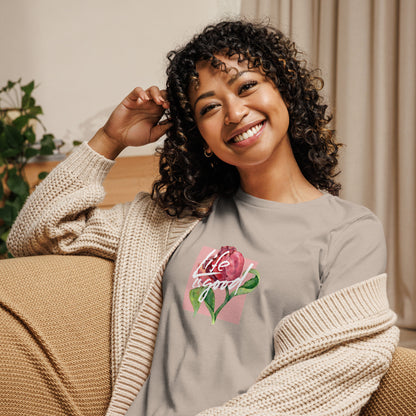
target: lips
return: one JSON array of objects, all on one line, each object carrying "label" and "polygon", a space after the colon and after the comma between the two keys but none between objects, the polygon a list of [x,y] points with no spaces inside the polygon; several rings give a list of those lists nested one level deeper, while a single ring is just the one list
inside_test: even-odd
[{"label": "lips", "polygon": [[263,126],[265,122],[264,120],[260,122],[257,122],[259,121],[250,124],[234,132],[233,133],[231,138],[227,140],[227,143],[239,143],[253,136],[260,131]]}]

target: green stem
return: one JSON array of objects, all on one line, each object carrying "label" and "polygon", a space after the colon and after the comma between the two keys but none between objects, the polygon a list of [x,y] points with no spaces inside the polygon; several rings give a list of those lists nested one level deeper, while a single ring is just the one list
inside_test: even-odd
[{"label": "green stem", "polygon": [[214,314],[216,319],[218,315],[225,305],[232,299],[233,295],[230,295],[229,292],[228,287],[226,287],[226,296],[224,301],[218,308],[215,312]]}]

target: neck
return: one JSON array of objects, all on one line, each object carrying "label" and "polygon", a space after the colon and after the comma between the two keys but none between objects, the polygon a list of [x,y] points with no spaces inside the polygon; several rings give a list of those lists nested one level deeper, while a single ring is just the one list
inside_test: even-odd
[{"label": "neck", "polygon": [[323,194],[305,179],[294,157],[289,141],[287,143],[277,157],[278,160],[269,160],[262,164],[250,166],[239,169],[241,186],[244,192],[259,198],[284,203],[297,203],[312,200],[320,197]]}]

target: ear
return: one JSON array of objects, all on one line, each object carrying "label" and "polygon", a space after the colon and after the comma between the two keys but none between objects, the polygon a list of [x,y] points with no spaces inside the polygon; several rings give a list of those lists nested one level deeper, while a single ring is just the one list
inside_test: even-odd
[{"label": "ear", "polygon": [[213,154],[213,153],[209,146],[207,145],[208,144],[204,145],[204,156],[208,158],[212,156]]}]

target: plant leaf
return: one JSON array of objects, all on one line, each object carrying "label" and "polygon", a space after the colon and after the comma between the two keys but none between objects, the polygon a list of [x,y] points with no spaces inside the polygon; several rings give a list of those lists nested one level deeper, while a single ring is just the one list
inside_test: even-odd
[{"label": "plant leaf", "polygon": [[31,106],[30,111],[28,113],[31,117],[37,119],[36,116],[44,113],[41,106]]},{"label": "plant leaf", "polygon": [[215,296],[214,292],[212,288],[210,288],[208,292],[206,298],[205,296],[204,302],[211,316],[211,323],[214,324],[215,324],[217,315],[215,312]]},{"label": "plant leaf", "polygon": [[21,90],[26,94],[30,95],[34,89],[35,88],[35,84],[33,79],[32,81],[27,84],[23,86],[21,86]]},{"label": "plant leaf", "polygon": [[4,255],[7,251],[7,249],[6,242],[2,239],[0,237],[0,255]]},{"label": "plant leaf", "polygon": [[189,295],[190,301],[193,307],[194,311],[194,316],[198,311],[199,309],[201,304],[198,299],[205,288],[203,287],[199,287],[190,290]]},{"label": "plant leaf", "polygon": [[0,151],[4,151],[2,150],[7,149],[7,143],[5,131],[2,131],[0,134]]},{"label": "plant leaf", "polygon": [[252,269],[248,272],[255,275],[253,278],[247,281],[241,286],[238,289],[235,295],[236,296],[240,295],[247,294],[253,291],[257,286],[258,285],[260,276],[258,271],[254,269]]},{"label": "plant leaf", "polygon": [[18,195],[23,198],[26,198],[29,193],[29,187],[25,180],[21,177],[15,173],[13,174],[9,174],[9,178],[8,178],[6,183],[10,190],[11,191],[17,195]]},{"label": "plant leaf", "polygon": [[14,125],[6,125],[4,129],[4,131],[8,147],[13,147],[11,148],[19,149],[19,148],[24,141],[26,139]]},{"label": "plant leaf", "polygon": [[2,232],[0,238],[4,240],[5,241],[6,241],[10,232],[10,228],[7,228],[5,232],[4,230],[3,234]]},{"label": "plant leaf", "polygon": [[27,196],[28,195],[21,197],[18,195],[16,195],[16,198],[12,199],[14,200],[9,199],[5,201],[5,207],[7,206],[12,208],[14,212],[15,209],[16,211],[16,217],[18,212],[19,212],[23,205]]},{"label": "plant leaf", "polygon": [[11,148],[13,149],[8,149],[4,151],[3,152],[3,157],[6,158],[12,158],[18,155],[19,154],[19,150],[17,149],[15,149]]},{"label": "plant leaf", "polygon": [[39,150],[34,148],[26,148],[25,151],[25,155],[26,159],[29,159],[33,157],[38,155],[39,154]]},{"label": "plant leaf", "polygon": [[32,126],[30,126],[25,130],[24,135],[26,139],[30,144],[34,144],[36,140],[36,137],[34,132]]},{"label": "plant leaf", "polygon": [[42,171],[44,172],[40,172],[38,175],[38,179],[41,180],[45,179],[49,173],[50,172]]},{"label": "plant leaf", "polygon": [[21,115],[13,120],[12,123],[20,132],[24,126],[25,127],[30,119],[27,115]]},{"label": "plant leaf", "polygon": [[30,96],[25,94],[22,98],[22,108],[25,109],[29,109],[35,106],[35,100],[34,98]]},{"label": "plant leaf", "polygon": [[7,85],[0,90],[0,92],[5,92],[11,89],[19,82],[20,82],[20,78],[19,81],[13,82],[9,80],[7,83]]},{"label": "plant leaf", "polygon": [[[204,301],[207,307],[211,314],[212,315],[215,311],[215,296],[214,292],[212,288],[210,288],[208,292],[206,297],[205,297]],[[206,289],[205,287],[204,289]]]},{"label": "plant leaf", "polygon": [[43,155],[49,155],[53,154],[53,150],[56,148],[53,140],[54,136],[51,134],[44,134],[41,140],[41,145],[40,154]]},{"label": "plant leaf", "polygon": [[3,221],[6,226],[11,227],[14,221],[17,216],[18,211],[14,207],[7,205],[1,208],[0,209],[0,217]]}]

